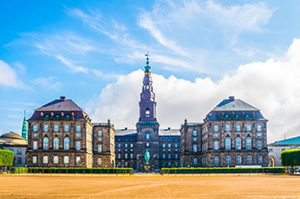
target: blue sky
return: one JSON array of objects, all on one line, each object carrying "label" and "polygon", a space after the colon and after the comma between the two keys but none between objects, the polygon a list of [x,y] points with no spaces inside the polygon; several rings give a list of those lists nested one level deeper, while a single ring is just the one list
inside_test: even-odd
[{"label": "blue sky", "polygon": [[[258,75],[251,79],[240,72],[255,73],[269,67],[270,59],[276,64],[290,61],[288,54],[289,50],[300,36],[300,1],[213,1],[100,1],[2,1],[0,8],[0,78],[0,134],[10,131],[20,133],[24,109],[27,113],[29,118],[34,110],[46,103],[63,95],[72,99],[92,116],[94,122],[110,118],[117,128],[133,127],[138,118],[137,105],[140,90],[142,74],[138,69],[143,69],[145,62],[144,53],[149,52],[152,72],[157,75],[155,88],[157,92],[158,110],[158,119],[163,127],[173,126],[178,129],[185,117],[201,122],[205,115],[220,101],[228,95],[234,95],[260,108],[271,121],[270,137],[279,138],[283,131],[291,135],[297,135],[295,130],[299,121],[294,121],[297,125],[291,129],[277,121],[281,121],[276,116],[288,101],[297,95],[298,87],[286,94],[286,98],[274,102],[274,108],[267,107],[268,102],[263,101],[255,90],[281,90],[271,86],[267,87],[255,86],[252,92],[245,92],[249,86],[260,80]],[[287,87],[300,82],[289,82],[293,79],[298,80],[297,72],[293,73],[294,79],[281,73],[286,70],[278,69],[278,74],[272,70],[266,70],[266,80],[276,77],[279,82],[283,81]],[[204,93],[193,100],[193,95],[186,101],[182,101],[183,96],[173,94],[182,92],[183,85],[191,88],[190,93]],[[205,95],[217,87],[222,87],[229,78],[230,82],[217,94]],[[205,105],[195,113],[189,113],[195,110],[189,107]],[[271,100],[282,93],[269,93]],[[236,85],[230,85],[241,77],[245,77]],[[293,53],[297,54],[298,47],[294,47]],[[289,106],[299,101],[297,97]],[[241,84],[246,86],[237,89]],[[166,81],[164,85],[158,83]],[[199,89],[196,85],[202,85]],[[179,116],[172,118],[174,114]]]}]

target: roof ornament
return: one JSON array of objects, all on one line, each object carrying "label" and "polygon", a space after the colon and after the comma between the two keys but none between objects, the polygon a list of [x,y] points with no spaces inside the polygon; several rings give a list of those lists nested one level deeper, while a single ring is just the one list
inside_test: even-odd
[{"label": "roof ornament", "polygon": [[146,58],[146,63],[145,70],[150,70],[151,68],[149,65],[149,53],[148,52],[145,54]]}]

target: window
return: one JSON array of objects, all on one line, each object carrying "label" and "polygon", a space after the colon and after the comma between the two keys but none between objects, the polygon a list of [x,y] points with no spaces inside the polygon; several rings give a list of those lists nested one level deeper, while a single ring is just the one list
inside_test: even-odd
[{"label": "window", "polygon": [[247,156],[246,160],[247,164],[252,164],[252,156]]},{"label": "window", "polygon": [[168,144],[168,148],[171,148],[171,144],[169,142]]},{"label": "window", "polygon": [[33,150],[37,150],[37,141],[34,141],[33,144]]},{"label": "window", "polygon": [[219,143],[220,142],[216,141],[214,143],[214,150],[218,150],[219,149],[219,145],[218,147]]},{"label": "window", "polygon": [[230,150],[231,148],[231,140],[228,136],[226,139],[225,137],[225,150]]},{"label": "window", "polygon": [[177,166],[178,168],[178,162],[174,162],[176,168]]},{"label": "window", "polygon": [[150,134],[148,133],[144,134],[146,135],[146,139],[150,139]]},{"label": "window", "polygon": [[130,159],[133,159],[133,154],[130,154]]},{"label": "window", "polygon": [[146,147],[150,147],[150,144],[148,143],[146,143]]},{"label": "window", "polygon": [[102,130],[99,130],[98,132],[98,136],[102,136]]},{"label": "window", "polygon": [[178,146],[177,142],[176,144],[175,142],[174,147],[177,148]]},{"label": "window", "polygon": [[98,165],[102,165],[102,158],[98,158]]},{"label": "window", "polygon": [[38,137],[38,135],[39,134],[35,133],[33,135],[34,138]]},{"label": "window", "polygon": [[43,148],[44,150],[48,150],[49,148],[49,140],[46,136],[43,140]]},{"label": "window", "polygon": [[78,141],[76,143],[76,150],[81,150],[81,143],[82,142]]},{"label": "window", "polygon": [[216,156],[214,158],[214,164],[219,164],[219,158],[220,157]]},{"label": "window", "polygon": [[54,164],[58,164],[59,160],[58,156],[54,156],[53,158],[53,162]]},{"label": "window", "polygon": [[246,131],[251,131],[251,125],[246,125]]},{"label": "window", "polygon": [[261,133],[257,133],[257,136],[260,137],[263,135]]},{"label": "window", "polygon": [[171,159],[171,155],[172,154],[168,153],[168,159]]},{"label": "window", "polygon": [[193,152],[197,152],[197,145],[193,145]]},{"label": "window", "polygon": [[230,125],[226,125],[225,128],[226,131],[230,131]]},{"label": "window", "polygon": [[162,157],[164,160],[165,158],[165,154],[163,152]]},{"label": "window", "polygon": [[175,153],[175,159],[178,159],[178,155],[179,154]]},{"label": "window", "polygon": [[171,162],[168,162],[168,167],[171,167]]},{"label": "window", "polygon": [[252,138],[248,137],[246,139],[246,148],[247,150],[251,150],[252,148],[251,139]]},{"label": "window", "polygon": [[263,160],[262,156],[258,156],[258,164],[262,164]]},{"label": "window", "polygon": [[43,156],[43,162],[44,164],[48,164],[48,156]]},{"label": "window", "polygon": [[218,137],[218,136],[217,132],[215,135],[214,133],[214,137]]},{"label": "window", "polygon": [[98,137],[98,141],[102,141],[102,140],[101,136],[99,139]]},{"label": "window", "polygon": [[128,159],[128,154],[125,154],[125,159]]},{"label": "window", "polygon": [[273,152],[273,149],[269,148],[269,152]]},{"label": "window", "polygon": [[38,126],[37,125],[33,125],[33,130],[34,132],[38,131]]},{"label": "window", "polygon": [[262,126],[261,125],[257,125],[257,131],[261,131],[262,130]]},{"label": "window", "polygon": [[81,159],[78,155],[76,158],[76,164],[80,164],[81,163]]},{"label": "window", "polygon": [[76,135],[77,138],[80,138],[81,136],[80,132],[79,134],[78,132]]},{"label": "window", "polygon": [[148,108],[147,109],[145,113],[146,117],[150,117],[150,112]]},{"label": "window", "polygon": [[229,115],[227,114],[225,114],[225,118],[229,118]]},{"label": "window", "polygon": [[79,132],[81,131],[81,126],[79,125],[76,126],[76,131]]},{"label": "window", "polygon": [[239,118],[239,115],[237,114],[234,116],[237,118]]},{"label": "window", "polygon": [[59,125],[54,125],[54,131],[57,132],[59,131]]},{"label": "window", "polygon": [[133,144],[131,142],[130,147],[133,148]]},{"label": "window", "polygon": [[64,150],[69,150],[70,148],[70,144],[69,146],[70,141],[68,137],[67,136],[64,140]]},{"label": "window", "polygon": [[197,131],[195,130],[193,130],[193,136],[197,136]]},{"label": "window", "polygon": [[197,138],[195,137],[194,136],[193,141],[197,141]]},{"label": "window", "polygon": [[241,138],[237,137],[236,140],[236,144],[235,142],[236,146],[236,150],[240,150],[241,148]]},{"label": "window", "polygon": [[59,140],[56,136],[54,139],[53,149],[56,150],[60,149],[59,148]]},{"label": "window", "polygon": [[102,145],[98,145],[98,152],[102,152]]},{"label": "window", "polygon": [[118,159],[121,159],[121,154],[119,153],[118,155]]},{"label": "window", "polygon": [[218,125],[214,125],[214,132],[217,132],[218,130]]},{"label": "window", "polygon": [[231,164],[231,157],[230,156],[226,156],[226,164]]},{"label": "window", "polygon": [[21,164],[22,163],[22,159],[23,158],[19,157],[17,159],[17,164]]},{"label": "window", "polygon": [[236,131],[240,131],[241,129],[240,125],[236,125]]},{"label": "window", "polygon": [[165,148],[165,143],[164,144],[163,142],[162,147]]},{"label": "window", "polygon": [[263,142],[259,141],[257,143],[257,149],[260,150],[262,149],[262,143]]},{"label": "window", "polygon": [[68,132],[66,131],[69,131],[69,125],[65,125],[64,130],[64,131]]},{"label": "window", "polygon": [[124,147],[127,148],[128,146],[128,144],[124,144]]},{"label": "window", "polygon": [[69,164],[69,156],[64,156],[64,164]]},{"label": "window", "polygon": [[193,159],[193,164],[196,165],[198,164],[198,159],[196,158]]},{"label": "window", "polygon": [[121,144],[118,144],[118,148],[121,148]]},{"label": "window", "polygon": [[66,114],[66,118],[69,118],[71,116],[68,114]]},{"label": "window", "polygon": [[22,154],[22,149],[17,149],[17,154],[20,155]]},{"label": "window", "polygon": [[32,163],[35,164],[37,163],[37,156],[33,156],[32,159]]},{"label": "window", "polygon": [[44,125],[44,131],[48,131],[48,125]]},{"label": "window", "polygon": [[237,164],[241,164],[242,162],[241,156],[236,156],[236,162]]}]

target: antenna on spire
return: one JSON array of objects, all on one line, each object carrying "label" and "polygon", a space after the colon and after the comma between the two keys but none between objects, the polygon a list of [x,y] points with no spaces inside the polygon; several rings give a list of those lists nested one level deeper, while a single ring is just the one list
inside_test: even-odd
[{"label": "antenna on spire", "polygon": [[151,68],[149,65],[149,53],[148,52],[145,54],[146,58],[146,63],[145,70],[150,70]]}]

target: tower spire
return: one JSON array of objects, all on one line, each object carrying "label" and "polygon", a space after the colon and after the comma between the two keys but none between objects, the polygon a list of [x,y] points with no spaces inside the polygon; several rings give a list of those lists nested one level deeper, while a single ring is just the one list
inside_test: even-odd
[{"label": "tower spire", "polygon": [[146,58],[146,63],[145,70],[150,70],[151,68],[149,64],[149,54],[148,52],[145,54]]},{"label": "tower spire", "polygon": [[28,140],[28,128],[26,118],[26,110],[24,110],[24,116],[22,128],[22,137],[27,140]]}]

